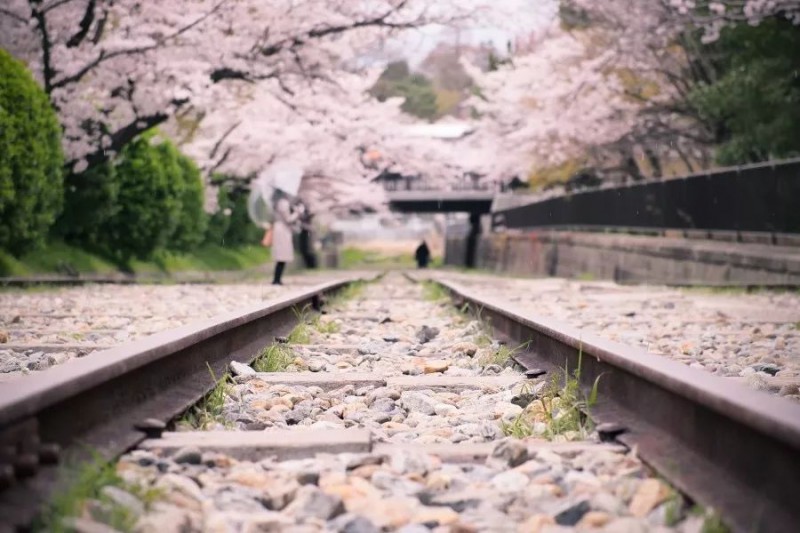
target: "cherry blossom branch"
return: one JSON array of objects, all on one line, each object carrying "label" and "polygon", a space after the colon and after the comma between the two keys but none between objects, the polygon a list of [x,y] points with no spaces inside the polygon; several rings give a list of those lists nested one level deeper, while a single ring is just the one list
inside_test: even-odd
[{"label": "cherry blossom branch", "polygon": [[76,0],[56,0],[42,7],[42,12],[47,13],[64,5],[69,4]]},{"label": "cherry blossom branch", "polygon": [[217,153],[226,139],[241,125],[241,121],[238,121],[226,130],[220,138],[215,144],[212,149],[209,156],[212,160],[216,157]]},{"label": "cherry blossom branch", "polygon": [[260,51],[263,56],[270,56],[278,54],[287,48],[294,48],[304,45],[308,39],[318,39],[355,30],[376,27],[394,29],[409,29],[418,27],[429,22],[421,16],[412,21],[398,22],[393,22],[389,20],[391,16],[399,12],[408,4],[408,0],[404,0],[383,14],[368,19],[355,21],[348,24],[343,24],[312,29],[280,40],[268,46],[262,47]]},{"label": "cherry blossom branch", "polygon": [[153,44],[125,49],[109,52],[101,50],[97,57],[75,73],[56,81],[51,84],[51,89],[60,88],[79,81],[83,79],[87,74],[100,65],[105,62],[120,56],[130,56],[143,54],[162,47],[168,42],[188,32],[206,20],[218,11],[229,0],[221,0],[208,12],[203,15],[192,22],[180,28],[169,35],[158,40]]},{"label": "cherry blossom branch", "polygon": [[16,13],[8,8],[0,7],[0,15],[6,16],[18,22],[26,23],[29,21],[25,17]]},{"label": "cherry blossom branch", "polygon": [[[137,116],[132,120],[113,133],[108,135],[108,142],[93,152],[81,158],[85,163],[87,168],[91,168],[101,164],[110,159],[110,154],[116,153],[136,138],[140,134],[166,122],[172,116],[164,110],[144,116]],[[75,171],[79,160],[72,160],[66,166],[71,171]],[[187,100],[175,100],[171,103],[178,109],[188,102]]]},{"label": "cherry blossom branch", "polygon": [[31,17],[35,20],[42,48],[42,55],[44,86],[46,92],[50,94],[53,88],[52,81],[56,74],[52,64],[52,46],[53,46],[47,26],[46,13],[40,10],[41,0],[29,0],[29,4],[31,8]]},{"label": "cherry blossom branch", "polygon": [[87,36],[95,19],[96,0],[89,0],[86,7],[84,14],[79,24],[79,29],[66,43],[67,48],[73,48],[79,46]]}]

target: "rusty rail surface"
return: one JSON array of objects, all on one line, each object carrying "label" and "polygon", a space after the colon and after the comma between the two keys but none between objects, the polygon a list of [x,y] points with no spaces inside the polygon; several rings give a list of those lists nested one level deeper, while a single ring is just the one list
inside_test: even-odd
[{"label": "rusty rail surface", "polygon": [[0,385],[0,532],[5,527],[23,527],[30,522],[57,485],[59,476],[58,463],[86,457],[87,453],[98,453],[107,458],[113,458],[141,442],[146,436],[141,429],[149,418],[167,422],[201,399],[215,384],[213,376],[223,376],[231,360],[250,361],[277,336],[284,336],[298,323],[297,309],[309,305],[318,310],[323,296],[337,291],[359,278],[352,276],[290,292],[284,297],[267,301],[242,310],[156,334],[23,378]]},{"label": "rusty rail surface", "polygon": [[438,274],[429,278],[446,288],[457,307],[468,303],[471,309],[480,311],[480,318],[489,321],[497,337],[515,345],[526,346],[512,356],[526,369],[543,369],[550,374],[576,368],[581,355],[580,385],[587,393],[600,375],[598,403],[588,413],[597,424],[609,423],[612,433],[625,429],[615,439],[636,451],[643,460],[693,500],[716,510],[736,532],[795,532],[800,530],[800,506],[796,503],[800,488],[800,406],[783,399],[750,389],[636,348],[607,340],[552,319],[521,312],[499,299],[483,297]]}]

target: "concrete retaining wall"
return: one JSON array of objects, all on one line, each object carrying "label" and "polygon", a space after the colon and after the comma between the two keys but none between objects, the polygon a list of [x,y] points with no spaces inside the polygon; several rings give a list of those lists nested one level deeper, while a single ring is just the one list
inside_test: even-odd
[{"label": "concrete retaining wall", "polygon": [[[599,279],[611,279],[621,282],[641,282],[675,284],[720,285],[800,285],[800,248],[749,243],[739,243],[665,237],[651,237],[631,235],[553,231],[538,231],[521,234],[499,233],[484,235],[479,243],[477,267],[497,272],[518,275],[571,277],[589,276]],[[445,262],[449,265],[460,266],[464,264],[465,239],[447,239]]]}]

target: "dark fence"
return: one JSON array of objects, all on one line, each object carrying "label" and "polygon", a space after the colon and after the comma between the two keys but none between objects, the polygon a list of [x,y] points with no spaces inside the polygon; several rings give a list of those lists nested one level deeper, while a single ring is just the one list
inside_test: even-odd
[{"label": "dark fence", "polygon": [[705,174],[575,193],[493,213],[493,228],[520,228],[662,228],[787,233],[800,233],[800,159],[770,164],[763,164],[711,172]]}]

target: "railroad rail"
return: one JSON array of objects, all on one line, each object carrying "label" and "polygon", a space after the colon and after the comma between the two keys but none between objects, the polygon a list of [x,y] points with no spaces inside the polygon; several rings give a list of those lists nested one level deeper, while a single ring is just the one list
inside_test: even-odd
[{"label": "railroad rail", "polygon": [[[321,299],[356,280],[351,277],[292,292],[284,298],[214,319],[164,332],[0,387],[0,485],[0,515],[7,524],[26,524],[55,486],[57,469],[52,464],[87,445],[112,459],[137,446],[145,453],[163,452],[173,456],[190,446],[224,453],[242,460],[259,460],[276,453],[284,459],[312,456],[315,452],[374,454],[356,466],[378,466],[375,455],[405,452],[416,447],[404,442],[377,442],[356,416],[349,419],[352,427],[343,432],[282,430],[235,432],[163,432],[164,424],[206,395],[233,361],[249,361],[265,347],[294,328],[299,318],[294,310],[307,305],[319,310]],[[795,531],[800,521],[800,510],[793,504],[800,485],[800,406],[728,383],[641,350],[599,338],[558,322],[516,310],[506,302],[480,295],[441,274],[406,276],[413,281],[430,280],[445,288],[457,308],[469,304],[506,344],[526,347],[510,355],[530,378],[580,366],[580,385],[588,391],[599,378],[599,402],[589,410],[602,438],[624,444],[682,492],[704,504],[716,508],[735,531]],[[520,380],[518,375],[439,375],[448,367],[415,349],[405,358],[427,361],[421,375],[401,376],[393,358],[381,364],[374,347],[330,346],[311,347],[305,352],[311,361],[323,354],[357,353],[373,372],[327,373],[323,367],[304,372],[242,374],[239,387],[255,381],[254,390],[275,386],[324,391],[350,386],[352,399],[382,390],[396,390],[405,409],[420,398],[404,395],[423,389],[503,391]],[[458,461],[479,462],[498,453],[494,434],[485,442],[417,445],[420,450]],[[370,308],[349,319],[375,325],[392,323],[391,311],[381,314]],[[472,505],[470,499],[437,503],[435,494],[419,493],[426,506]],[[432,412],[452,411],[452,407],[427,405]],[[382,346],[396,345],[398,338],[384,336]],[[400,294],[394,301],[398,305],[410,299]],[[391,306],[392,294],[378,293]],[[395,372],[388,376],[374,370],[381,368]],[[437,515],[436,524],[452,517]]]},{"label": "railroad rail", "polygon": [[29,522],[53,489],[58,473],[54,464],[65,457],[90,449],[109,457],[115,457],[143,440],[148,419],[169,420],[202,398],[214,385],[213,375],[222,376],[232,360],[250,360],[265,346],[289,332],[297,322],[296,309],[309,306],[319,309],[321,298],[339,290],[357,278],[345,278],[294,291],[283,298],[218,317],[157,334],[117,347],[2,385],[0,389],[0,488],[0,515],[7,524],[21,525]]},{"label": "railroad rail", "polygon": [[581,387],[589,391],[597,379],[601,384],[598,404],[590,410],[592,418],[619,441],[636,450],[641,457],[678,488],[698,501],[720,510],[735,531],[795,531],[800,523],[800,513],[794,497],[800,489],[800,406],[746,388],[638,349],[601,338],[548,318],[518,313],[504,302],[480,296],[443,276],[430,276],[431,280],[447,288],[457,306],[469,305],[493,326],[495,334],[525,348],[512,356],[525,368],[554,372],[564,368],[580,368]]}]

